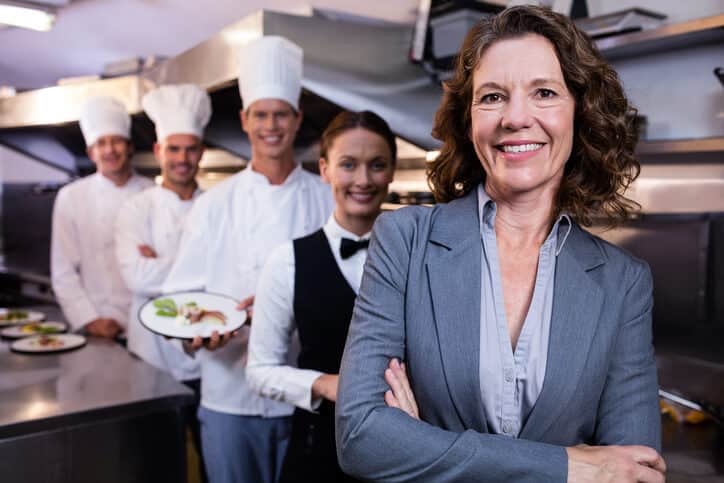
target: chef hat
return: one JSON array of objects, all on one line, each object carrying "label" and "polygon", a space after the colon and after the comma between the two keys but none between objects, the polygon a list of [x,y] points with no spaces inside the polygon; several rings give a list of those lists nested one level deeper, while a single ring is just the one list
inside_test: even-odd
[{"label": "chef hat", "polygon": [[242,46],[239,55],[239,87],[245,111],[254,101],[261,99],[279,99],[287,102],[297,111],[301,89],[302,65],[303,51],[299,46],[283,37],[275,36],[265,36]]},{"label": "chef hat", "polygon": [[100,137],[110,135],[115,135],[130,139],[130,133],[131,119],[123,103],[111,97],[103,96],[89,99],[82,107],[80,115],[79,124],[87,146],[92,146]]},{"label": "chef hat", "polygon": [[211,117],[211,101],[205,90],[193,84],[179,84],[162,86],[146,94],[142,100],[142,105],[147,114],[155,124],[158,143],[162,141],[168,136],[174,134],[190,134],[202,138],[204,129]]}]

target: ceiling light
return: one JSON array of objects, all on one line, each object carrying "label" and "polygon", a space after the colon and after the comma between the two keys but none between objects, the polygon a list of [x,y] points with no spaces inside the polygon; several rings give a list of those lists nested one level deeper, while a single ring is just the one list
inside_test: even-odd
[{"label": "ceiling light", "polygon": [[49,31],[52,27],[55,17],[55,13],[37,7],[25,6],[13,3],[0,3],[0,24],[4,24],[40,31]]}]

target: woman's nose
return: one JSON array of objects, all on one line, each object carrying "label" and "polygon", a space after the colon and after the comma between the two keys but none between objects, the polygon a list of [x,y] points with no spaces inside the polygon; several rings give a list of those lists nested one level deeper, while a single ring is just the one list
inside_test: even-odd
[{"label": "woman's nose", "polygon": [[519,97],[512,97],[505,106],[502,113],[501,125],[504,129],[513,130],[518,130],[528,127],[532,124],[533,120],[531,109],[532,107],[526,98],[521,96]]}]

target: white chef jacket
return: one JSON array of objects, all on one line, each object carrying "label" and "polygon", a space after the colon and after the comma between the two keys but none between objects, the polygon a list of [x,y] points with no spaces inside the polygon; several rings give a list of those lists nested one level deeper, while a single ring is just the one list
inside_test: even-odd
[{"label": "white chef jacket", "polygon": [[[271,185],[266,177],[248,168],[210,190],[196,201],[186,222],[177,259],[163,287],[163,292],[196,289],[228,295],[240,300],[256,294],[256,283],[263,264],[272,250],[283,242],[306,235],[318,229],[332,212],[333,202],[330,188],[317,176],[297,166],[281,185]],[[247,386],[245,375],[249,329],[245,327],[224,348],[214,351],[201,350],[197,355],[201,362],[202,392],[201,403],[204,407],[221,413],[272,417],[288,415],[293,412],[293,406],[261,397]]]},{"label": "white chef jacket", "polygon": [[[177,254],[184,222],[195,200],[202,192],[197,189],[190,200],[183,200],[174,192],[159,185],[135,195],[125,202],[116,220],[116,253],[122,277],[133,294],[127,333],[128,349],[158,369],[171,373],[176,380],[182,381],[200,378],[199,362],[186,354],[178,340],[170,341],[143,327],[138,317],[138,311],[147,300],[160,294],[162,284],[169,272]],[[140,256],[138,245],[148,245],[157,253],[156,259]]]},{"label": "white chef jacket", "polygon": [[[295,263],[293,243],[289,242],[277,247],[270,256],[260,276],[254,307],[254,320],[250,336],[247,367],[247,381],[252,388],[263,396],[283,401],[310,411],[317,409],[321,402],[320,398],[312,400],[312,383],[324,373],[314,370],[297,368],[287,364],[289,350],[296,325],[294,317]],[[341,238],[347,238],[356,241],[370,239],[370,232],[360,237],[342,228],[332,215],[323,228],[338,267],[354,292],[358,293],[368,250],[362,249],[347,259],[342,259],[340,252]]]},{"label": "white chef jacket", "polygon": [[99,172],[64,186],[59,192],[55,201],[53,212],[51,254],[51,277],[53,289],[66,319],[73,329],[78,329],[95,319],[102,317],[115,319],[125,328],[132,296],[121,277],[115,254],[114,229],[115,219],[122,203],[131,196],[153,185],[150,179],[133,174],[126,184],[119,187]]}]

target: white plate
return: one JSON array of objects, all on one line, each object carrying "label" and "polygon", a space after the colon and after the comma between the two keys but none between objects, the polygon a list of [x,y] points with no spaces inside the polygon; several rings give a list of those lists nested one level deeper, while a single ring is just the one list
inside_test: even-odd
[{"label": "white plate", "polygon": [[[11,339],[15,339],[37,335],[39,331],[29,328],[32,327],[37,327],[56,330],[55,334],[59,334],[65,332],[67,329],[67,325],[61,322],[50,321],[46,322],[29,324],[18,325],[4,328],[0,332],[0,337]],[[26,326],[31,326],[27,328]]]},{"label": "white plate", "polygon": [[[12,343],[10,347],[14,352],[31,353],[53,353],[66,351],[82,347],[86,342],[85,336],[74,334],[54,334],[47,336],[34,336],[20,339]],[[58,341],[61,345],[45,346],[40,344],[39,341],[44,337],[48,337]]]},{"label": "white plate", "polygon": [[[246,311],[237,310],[238,301],[225,295],[197,291],[195,292],[179,292],[158,297],[147,302],[139,309],[139,319],[146,328],[153,332],[167,337],[183,339],[191,339],[198,335],[204,338],[210,337],[213,331],[217,331],[221,334],[225,332],[236,330],[244,324],[247,316]],[[154,305],[155,301],[167,298],[172,299],[178,307],[186,303],[195,302],[202,310],[220,311],[227,317],[225,325],[204,321],[188,325],[183,325],[174,317],[157,315],[159,309]]]},{"label": "white plate", "polygon": [[[45,319],[45,314],[40,312],[21,309],[7,308],[0,308],[0,327],[24,324],[41,321]],[[5,320],[3,319],[11,312],[25,312],[27,315],[27,317],[21,319],[17,319]]]}]

